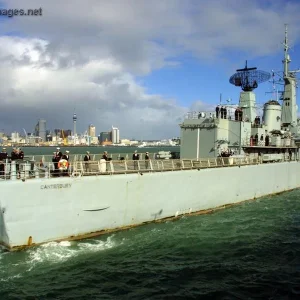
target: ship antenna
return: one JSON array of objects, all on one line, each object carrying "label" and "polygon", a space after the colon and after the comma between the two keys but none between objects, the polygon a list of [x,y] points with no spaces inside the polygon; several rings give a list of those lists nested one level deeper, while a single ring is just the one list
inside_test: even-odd
[{"label": "ship antenna", "polygon": [[283,62],[284,66],[284,77],[288,77],[288,65],[291,61],[288,52],[289,48],[288,41],[288,24],[285,24],[285,39],[283,44],[284,46],[284,58]]}]

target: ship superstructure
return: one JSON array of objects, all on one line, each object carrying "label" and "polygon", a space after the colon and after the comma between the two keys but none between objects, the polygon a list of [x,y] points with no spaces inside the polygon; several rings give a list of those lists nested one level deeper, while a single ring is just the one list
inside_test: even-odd
[{"label": "ship superstructure", "polygon": [[284,70],[283,74],[284,86],[283,101],[281,105],[277,99],[272,99],[266,102],[263,107],[263,113],[260,117],[257,108],[254,90],[258,87],[258,84],[269,80],[272,75],[268,72],[257,70],[257,68],[248,68],[247,61],[245,68],[237,70],[235,74],[230,77],[230,83],[242,89],[240,96],[238,105],[218,105],[215,111],[207,112],[189,112],[181,126],[181,157],[186,158],[215,157],[222,156],[241,155],[260,156],[271,161],[273,157],[278,157],[288,153],[293,156],[297,155],[297,147],[295,143],[295,137],[299,130],[299,126],[297,122],[296,85],[297,80],[296,75],[297,71],[289,71],[290,58],[288,52],[288,34],[286,25],[284,47],[284,61],[283,59]]}]

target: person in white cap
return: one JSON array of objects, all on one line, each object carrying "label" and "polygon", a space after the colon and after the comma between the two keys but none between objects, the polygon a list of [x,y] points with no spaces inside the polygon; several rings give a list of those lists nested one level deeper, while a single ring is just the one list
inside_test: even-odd
[{"label": "person in white cap", "polygon": [[139,160],[139,153],[138,155],[137,150],[135,150],[133,154],[132,159],[134,162],[134,169],[137,170],[138,168],[138,164],[137,160]]},{"label": "person in white cap", "polygon": [[90,162],[91,158],[90,153],[89,151],[86,151],[86,154],[84,158],[85,166],[86,173],[87,172],[91,171],[90,170]]},{"label": "person in white cap", "polygon": [[57,152],[53,152],[52,161],[52,162],[54,166],[54,174],[52,175],[56,176],[56,174],[58,171],[58,155],[57,157],[58,152],[56,151]]},{"label": "person in white cap", "polygon": [[66,150],[64,156],[63,154],[62,159],[64,159],[68,161],[69,161],[69,152],[70,151]]},{"label": "person in white cap", "polygon": [[57,147],[56,155],[59,157],[58,162],[60,160],[62,156],[62,152],[61,152],[59,147]]}]

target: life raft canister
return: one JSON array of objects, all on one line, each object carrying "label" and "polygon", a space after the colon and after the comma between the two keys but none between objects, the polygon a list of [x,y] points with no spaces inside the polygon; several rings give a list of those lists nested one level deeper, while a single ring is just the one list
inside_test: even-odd
[{"label": "life raft canister", "polygon": [[63,159],[61,159],[58,163],[58,169],[63,170],[67,170],[69,166],[69,162],[67,160]]}]

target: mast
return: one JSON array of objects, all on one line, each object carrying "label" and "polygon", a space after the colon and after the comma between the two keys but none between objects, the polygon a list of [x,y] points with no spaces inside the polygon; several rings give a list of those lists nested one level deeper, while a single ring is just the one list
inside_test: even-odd
[{"label": "mast", "polygon": [[284,46],[284,60],[282,61],[284,65],[284,78],[288,77],[289,75],[289,70],[288,65],[291,61],[288,52],[289,48],[288,43],[288,26],[289,25],[285,24],[285,39],[283,44]]},{"label": "mast", "polygon": [[283,64],[283,70],[284,88],[282,108],[282,118],[281,116],[282,125],[285,130],[289,128],[293,133],[295,133],[297,122],[297,112],[296,95],[297,79],[296,74],[300,70],[293,71],[289,70],[289,64],[291,60],[288,52],[290,48],[288,42],[288,26],[289,25],[285,24],[285,37],[283,45],[284,47],[284,59],[282,60]]}]

